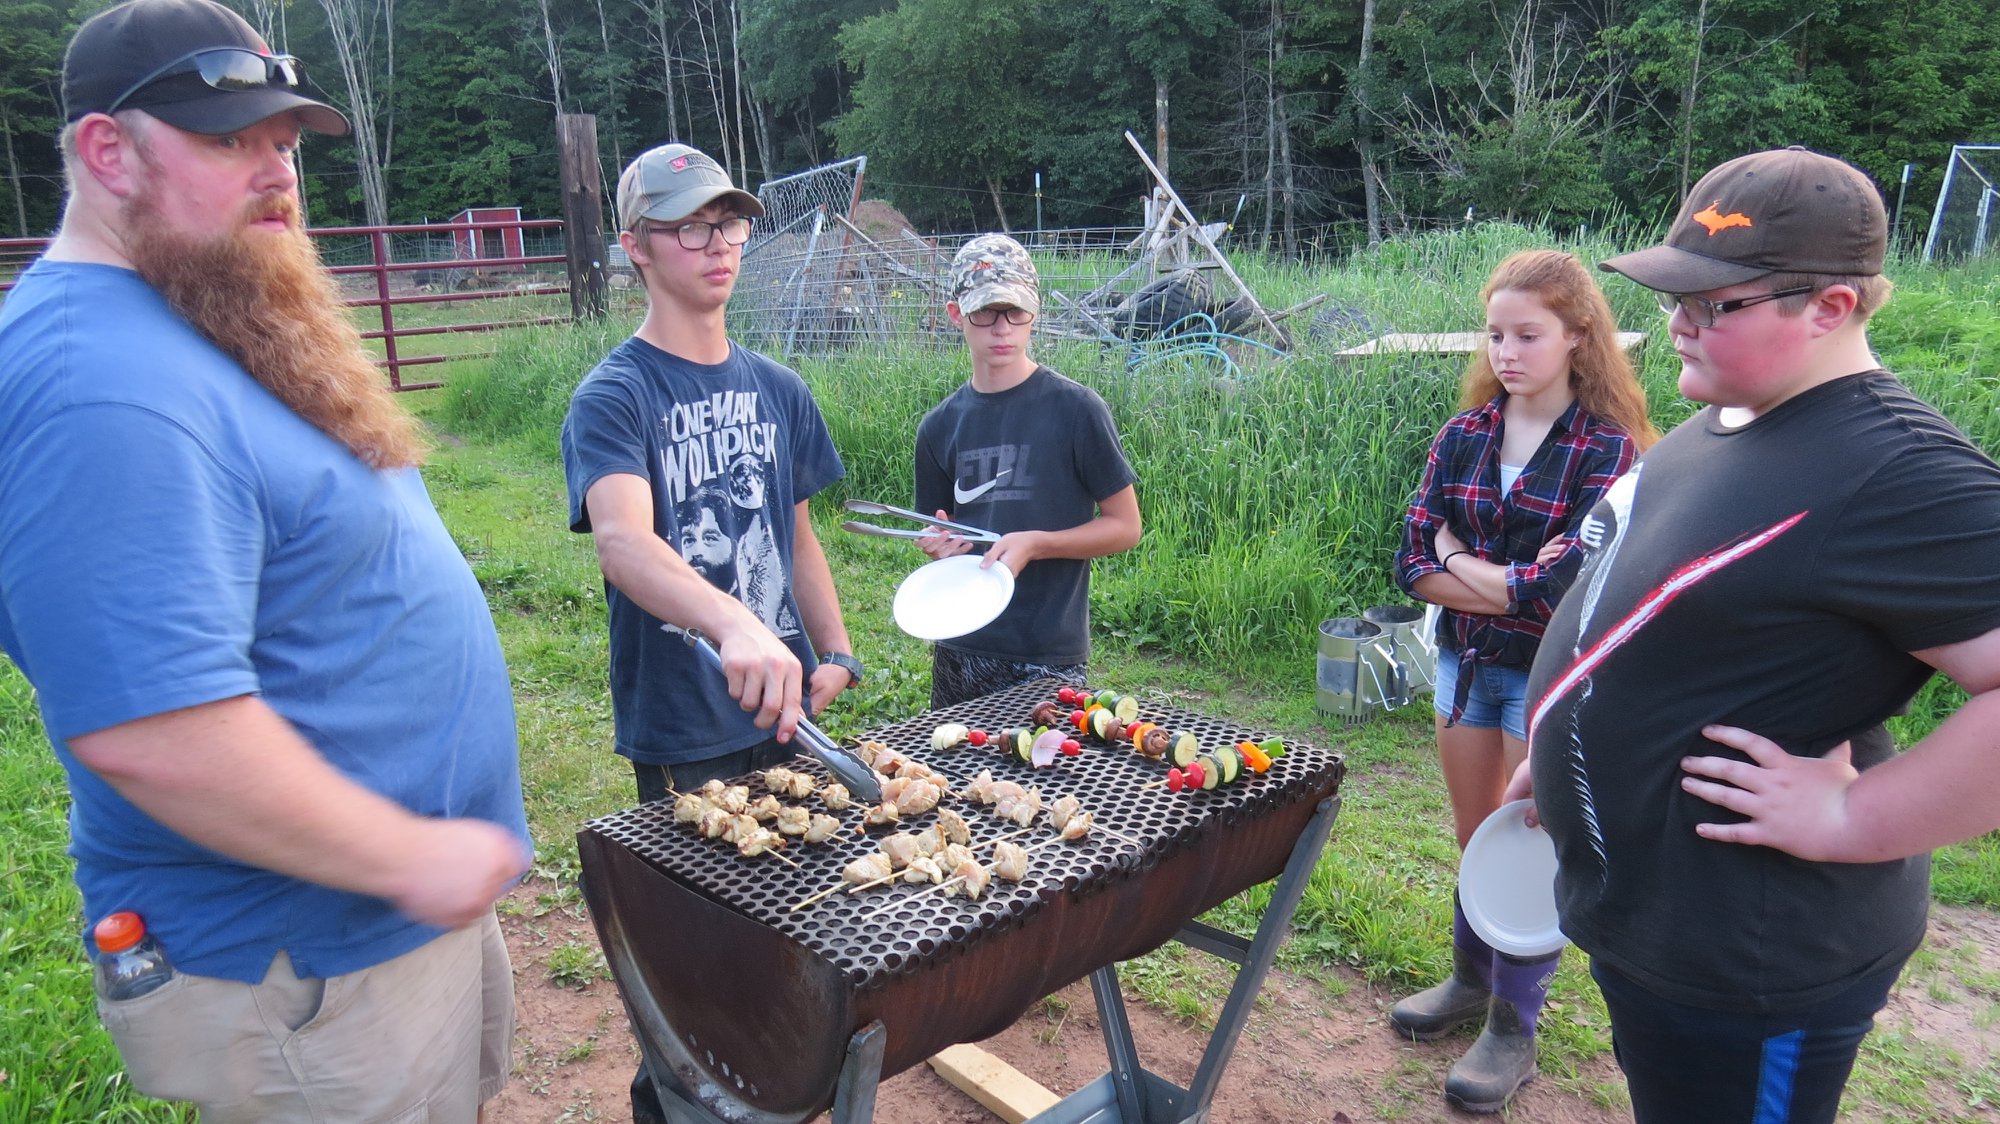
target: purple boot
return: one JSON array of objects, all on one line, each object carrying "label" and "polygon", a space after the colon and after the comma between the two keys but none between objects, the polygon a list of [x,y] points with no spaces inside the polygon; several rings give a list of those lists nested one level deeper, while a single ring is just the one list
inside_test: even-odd
[{"label": "purple boot", "polygon": [[1543,958],[1527,959],[1496,953],[1493,963],[1493,991],[1485,1028],[1466,1055],[1452,1067],[1445,1084],[1445,1097],[1452,1106],[1472,1113],[1495,1113],[1502,1110],[1518,1089],[1536,1075],[1535,1023],[1561,959],[1561,951]]},{"label": "purple boot", "polygon": [[1454,895],[1453,972],[1443,983],[1399,1001],[1390,1011],[1390,1023],[1400,1032],[1419,1042],[1440,1037],[1460,1026],[1488,1013],[1496,953],[1472,928]]}]

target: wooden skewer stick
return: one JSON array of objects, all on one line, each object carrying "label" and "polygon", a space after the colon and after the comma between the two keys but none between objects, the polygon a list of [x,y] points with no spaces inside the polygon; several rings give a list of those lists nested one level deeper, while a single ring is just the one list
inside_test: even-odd
[{"label": "wooden skewer stick", "polygon": [[1104,826],[1093,818],[1090,825],[1084,836],[1068,841],[1073,842],[1080,842],[1091,833],[1101,833],[1133,846],[1138,849],[1143,851],[1145,845],[1139,840]]},{"label": "wooden skewer stick", "polygon": [[773,849],[767,849],[761,853],[777,859],[794,869],[802,869],[800,864],[784,855]]},{"label": "wooden skewer stick", "polygon": [[[797,903],[791,907],[792,911],[800,910],[837,892],[851,884],[843,879]],[[889,876],[862,884],[853,884],[854,891],[880,885],[901,877],[901,871],[894,871]]]},{"label": "wooden skewer stick", "polygon": [[[914,894],[892,900],[860,916],[857,920],[867,920],[889,909],[933,893],[939,893],[964,880],[964,876],[954,876],[944,881],[933,884]],[[973,845],[974,850],[1001,842],[1037,830],[1029,827]],[[1024,849],[1030,853],[1039,848],[1058,841],[1060,837],[1050,837]],[[991,864],[987,864],[990,877],[998,877],[991,873]]]},{"label": "wooden skewer stick", "polygon": [[929,894],[941,892],[964,880],[964,876],[953,876],[945,881],[933,884],[914,894],[888,901],[867,913],[860,915],[859,920],[866,921],[883,912],[908,902],[914,901]]},{"label": "wooden skewer stick", "polygon": [[820,891],[815,893],[790,907],[792,911],[801,910],[839,891],[847,882],[843,879]]},{"label": "wooden skewer stick", "polygon": [[1031,825],[989,840],[975,843],[970,845],[973,850],[996,844],[1002,841],[1009,840],[1034,831],[1038,829]]},{"label": "wooden skewer stick", "polygon": [[848,892],[852,894],[896,881],[902,878],[905,868],[893,870],[890,875],[879,878],[866,883],[855,884],[849,887]]}]

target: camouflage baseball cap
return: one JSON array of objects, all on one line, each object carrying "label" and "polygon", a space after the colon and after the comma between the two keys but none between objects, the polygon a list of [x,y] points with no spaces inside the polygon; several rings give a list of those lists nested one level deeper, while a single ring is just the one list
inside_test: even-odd
[{"label": "camouflage baseball cap", "polygon": [[690,146],[675,143],[656,147],[640,155],[625,169],[619,181],[616,203],[620,229],[632,230],[641,218],[670,222],[687,217],[717,199],[729,197],[740,214],[761,218],[766,210],[755,196],[735,187],[724,170],[711,158]]},{"label": "camouflage baseball cap", "polygon": [[951,298],[962,312],[971,312],[998,305],[1013,305],[1039,314],[1038,273],[1026,249],[1009,236],[985,233],[970,240],[956,253],[951,268]]}]

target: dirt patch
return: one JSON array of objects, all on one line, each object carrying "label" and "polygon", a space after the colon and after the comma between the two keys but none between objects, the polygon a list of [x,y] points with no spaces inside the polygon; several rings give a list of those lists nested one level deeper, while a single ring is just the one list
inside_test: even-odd
[{"label": "dirt patch", "polygon": [[850,221],[868,237],[879,244],[890,245],[902,241],[903,231],[915,231],[910,220],[892,205],[880,200],[869,199],[860,201],[851,214]]},{"label": "dirt patch", "polygon": [[[1230,1124],[1273,1124],[1303,1120],[1442,1121],[1454,1118],[1439,1098],[1445,1072],[1470,1039],[1414,1044],[1398,1040],[1382,1022],[1392,997],[1343,972],[1330,986],[1275,970],[1268,979],[1215,1098],[1213,1120]],[[486,1124],[543,1124],[572,1121],[627,1122],[630,1118],[627,1086],[638,1060],[615,985],[601,975],[578,987],[554,984],[551,972],[572,976],[578,948],[597,949],[594,930],[578,904],[551,907],[552,886],[536,880],[515,890],[503,919],[517,979],[516,1078],[486,1112]],[[1087,983],[1079,982],[1042,1001],[1005,1032],[979,1045],[1061,1096],[1095,1081],[1108,1067],[1097,1012]],[[882,1124],[978,1124],[998,1118],[920,1065],[882,1084],[875,1119]],[[1139,1056],[1146,1068],[1184,1087],[1191,1081],[1209,1033],[1135,1000],[1127,1005]],[[1606,1058],[1570,1081],[1544,1077],[1524,1090],[1512,1118],[1557,1124],[1607,1124],[1627,1117],[1572,1090],[1617,1079]]]},{"label": "dirt patch", "polygon": [[[1439,1090],[1451,1064],[1470,1042],[1464,1035],[1421,1044],[1399,1040],[1383,1022],[1394,997],[1342,969],[1316,980],[1273,970],[1220,1085],[1211,1118],[1221,1124],[1290,1124],[1297,1121],[1438,1122],[1474,1119],[1446,1109]],[[586,1120],[622,1124],[630,1120],[627,1087],[638,1058],[615,986],[604,973],[576,967],[598,944],[576,895],[536,879],[513,891],[503,920],[517,979],[516,1078],[486,1112],[486,1124],[546,1124]],[[2000,976],[2000,919],[1985,910],[1937,907],[1926,946],[1877,1022],[1882,1032],[1903,1031],[1952,1050],[1967,1068],[1984,1072],[1998,1056],[1994,1015]],[[978,1044],[1061,1096],[1095,1081],[1108,1068],[1097,1011],[1087,983],[1079,982],[1044,1000],[1000,1035]],[[1608,1124],[1630,1120],[1616,1066],[1607,1053],[1570,1075],[1544,1074],[1524,1089],[1505,1119],[1543,1124]],[[882,1084],[875,1119],[882,1124],[981,1124],[998,1119],[923,1065]],[[1148,1069],[1184,1087],[1191,1082],[1209,1033],[1128,997],[1128,1011],[1140,1059]],[[1849,1120],[1882,1118],[1851,1099]],[[580,985],[557,982],[595,974]]]}]

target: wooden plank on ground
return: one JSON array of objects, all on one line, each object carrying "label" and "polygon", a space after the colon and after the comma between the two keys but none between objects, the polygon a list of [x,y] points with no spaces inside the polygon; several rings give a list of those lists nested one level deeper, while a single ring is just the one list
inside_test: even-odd
[{"label": "wooden plank on ground", "polygon": [[[1486,332],[1458,332],[1454,333],[1391,333],[1335,353],[1346,356],[1361,356],[1396,353],[1467,354],[1485,346]],[[1641,332],[1619,332],[1618,341],[1622,349],[1630,352],[1646,339],[1646,334]]]},{"label": "wooden plank on ground", "polygon": [[1060,1102],[1059,1097],[1004,1061],[973,1045],[959,1044],[947,1048],[928,1060],[928,1064],[945,1080],[1009,1123],[1018,1124],[1051,1108]]}]

